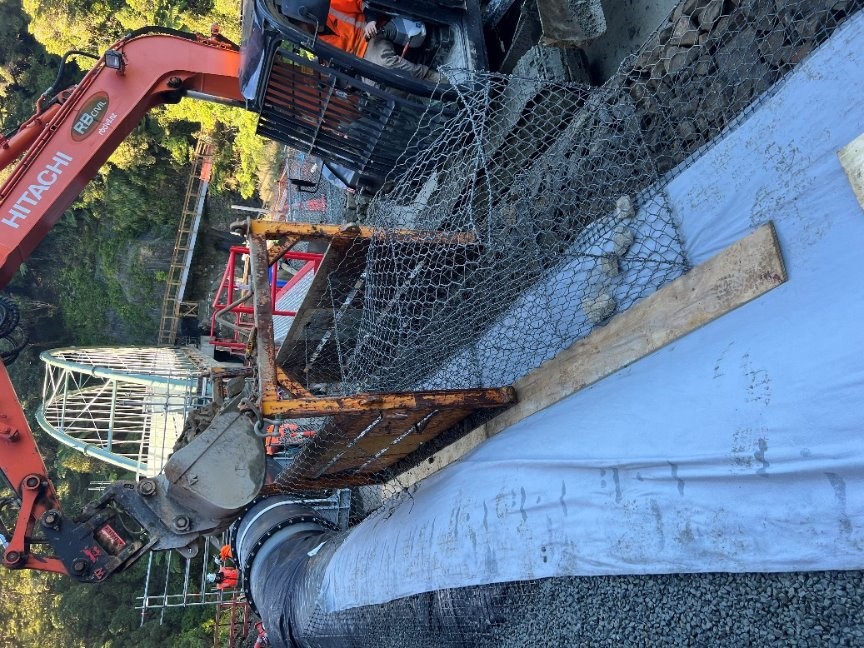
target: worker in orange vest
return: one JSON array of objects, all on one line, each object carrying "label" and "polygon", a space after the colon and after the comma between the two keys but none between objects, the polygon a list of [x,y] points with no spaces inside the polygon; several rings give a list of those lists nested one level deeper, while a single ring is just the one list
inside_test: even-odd
[{"label": "worker in orange vest", "polygon": [[267,435],[265,438],[265,452],[267,456],[274,456],[284,451],[288,448],[293,447],[298,448],[309,439],[314,438],[317,432],[314,429],[302,428],[297,424],[288,422],[283,422],[276,427],[276,425],[268,425],[266,429]]},{"label": "worker in orange vest", "polygon": [[267,647],[271,645],[269,639],[266,629],[264,627],[263,622],[259,621],[254,626],[257,633],[257,638],[253,648],[263,648]]},{"label": "worker in orange vest", "polygon": [[366,52],[369,39],[375,30],[376,20],[367,21],[360,0],[331,0],[326,25],[331,34],[325,33],[320,36],[322,40],[350,53],[362,58]]},{"label": "worker in orange vest", "polygon": [[363,10],[362,0],[282,0],[280,7],[282,13],[292,20],[317,31],[319,39],[343,50],[387,68],[399,70],[413,77],[437,83],[441,80],[441,75],[427,66],[409,61],[397,53],[392,39],[392,33],[386,29],[386,25],[379,28],[380,17]]},{"label": "worker in orange vest", "polygon": [[231,590],[236,589],[239,577],[239,573],[236,568],[226,567],[221,567],[217,573],[213,574],[214,573],[207,574],[207,582],[215,584],[216,590]]},{"label": "worker in orange vest", "polygon": [[299,428],[298,424],[287,423],[283,423],[277,428],[273,425],[267,426],[267,435],[265,438],[265,452],[267,456],[273,456],[279,453],[285,448],[288,436],[292,433],[296,432]]}]

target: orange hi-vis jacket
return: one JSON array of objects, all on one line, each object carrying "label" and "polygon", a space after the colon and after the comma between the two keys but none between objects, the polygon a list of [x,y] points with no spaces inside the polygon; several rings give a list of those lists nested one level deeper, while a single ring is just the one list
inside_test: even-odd
[{"label": "orange hi-vis jacket", "polygon": [[331,0],[330,10],[327,20],[327,26],[332,33],[319,35],[321,40],[350,53],[362,58],[365,53],[368,44],[363,35],[363,29],[366,22],[360,0]]},{"label": "orange hi-vis jacket", "polygon": [[237,587],[239,576],[239,571],[235,568],[222,567],[219,571],[223,578],[217,583],[216,588],[219,590],[233,589]]}]

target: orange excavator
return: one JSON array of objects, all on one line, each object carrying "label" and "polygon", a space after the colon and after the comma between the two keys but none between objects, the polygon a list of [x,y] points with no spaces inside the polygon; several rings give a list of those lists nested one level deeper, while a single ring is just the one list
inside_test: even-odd
[{"label": "orange excavator", "polygon": [[[264,479],[264,450],[247,417],[236,412],[217,417],[210,428],[171,458],[160,476],[139,482],[116,482],[74,519],[64,514],[4,365],[0,364],[0,470],[15,496],[4,500],[4,505],[19,509],[14,529],[2,529],[5,567],[16,569],[28,568],[68,574],[81,582],[98,582],[123,569],[149,550],[174,548],[193,555],[198,537],[224,529],[259,491]],[[18,163],[0,191],[0,286],[4,286],[114,150],[152,107],[192,96],[245,106],[238,82],[239,48],[214,31],[209,38],[157,28],[148,28],[125,37],[110,48],[76,86],[38,101],[36,114],[13,133],[0,138],[0,170]],[[11,302],[3,300],[1,328],[6,335],[19,320]],[[238,476],[225,484],[224,474]],[[218,483],[207,475],[221,475]]]}]

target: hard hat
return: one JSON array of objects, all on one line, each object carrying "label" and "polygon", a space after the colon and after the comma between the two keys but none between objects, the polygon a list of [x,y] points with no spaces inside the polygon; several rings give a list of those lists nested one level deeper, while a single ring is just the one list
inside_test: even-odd
[{"label": "hard hat", "polygon": [[214,573],[209,573],[206,575],[206,579],[208,583],[214,583],[216,580],[216,574]]},{"label": "hard hat", "polygon": [[315,25],[322,28],[326,26],[330,5],[330,0],[281,0],[280,5],[281,13],[287,17],[306,24]]}]

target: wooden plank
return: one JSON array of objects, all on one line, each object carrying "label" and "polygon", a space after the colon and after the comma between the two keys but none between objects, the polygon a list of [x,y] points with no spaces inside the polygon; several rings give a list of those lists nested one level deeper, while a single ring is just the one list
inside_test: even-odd
[{"label": "wooden plank", "polygon": [[773,224],[769,223],[730,246],[711,259],[677,279],[610,321],[522,378],[515,385],[519,401],[512,407],[434,455],[425,462],[384,485],[383,492],[389,494],[411,485],[459,459],[490,437],[510,426],[631,364],[762,295],[786,281],[787,276]]},{"label": "wooden plank", "polygon": [[838,152],[838,156],[858,201],[864,210],[864,134],[862,134]]}]

